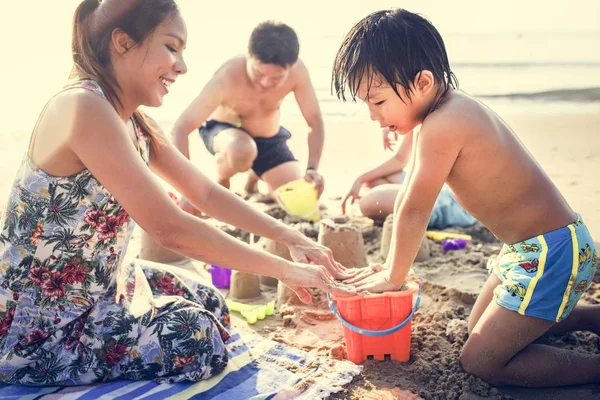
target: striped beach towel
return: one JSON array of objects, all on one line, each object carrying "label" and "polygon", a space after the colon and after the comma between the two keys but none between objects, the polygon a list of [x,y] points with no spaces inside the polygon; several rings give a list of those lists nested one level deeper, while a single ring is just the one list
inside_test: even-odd
[{"label": "striped beach towel", "polygon": [[196,383],[160,384],[153,381],[133,381],[121,380],[95,385],[68,387],[35,387],[0,384],[0,399],[13,400],[36,400],[133,399],[158,400],[166,399],[265,400],[281,398],[316,399],[324,398],[338,391],[358,374],[362,367],[347,361],[338,361],[314,356],[302,351],[248,332],[232,332],[232,336],[227,345],[231,359],[224,372],[208,380]]}]

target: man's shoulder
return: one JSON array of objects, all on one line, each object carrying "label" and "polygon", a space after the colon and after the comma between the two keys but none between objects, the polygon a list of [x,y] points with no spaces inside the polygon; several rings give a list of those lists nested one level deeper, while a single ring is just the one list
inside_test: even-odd
[{"label": "man's shoulder", "polygon": [[290,70],[293,76],[303,76],[307,74],[308,74],[308,69],[306,65],[301,58],[298,58],[298,59]]},{"label": "man's shoulder", "polygon": [[299,88],[312,86],[311,80],[310,78],[308,69],[305,63],[299,58],[290,70],[290,74],[289,79],[292,84],[291,90],[295,90]]},{"label": "man's shoulder", "polygon": [[241,78],[245,77],[246,58],[242,55],[238,55],[240,56],[235,56],[225,61],[217,71],[214,75],[214,78],[221,81],[234,81]]},{"label": "man's shoulder", "polygon": [[223,63],[222,68],[235,69],[243,68],[245,71],[246,62],[246,58],[245,56],[240,54],[241,55],[236,55],[230,58]]}]

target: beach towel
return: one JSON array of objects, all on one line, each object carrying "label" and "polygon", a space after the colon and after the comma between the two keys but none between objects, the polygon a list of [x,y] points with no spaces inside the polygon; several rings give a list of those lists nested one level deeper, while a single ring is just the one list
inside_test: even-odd
[{"label": "beach towel", "polygon": [[319,399],[341,390],[342,386],[349,383],[363,368],[348,361],[340,361],[314,356],[308,353],[262,337],[253,333],[232,331],[232,336],[227,344],[230,357],[228,365],[224,372],[215,377],[196,383],[160,384],[153,381],[137,381],[119,380],[95,385],[66,387],[36,387],[0,384],[0,400],[76,400],[109,399],[124,400],[134,399],[157,400],[167,399],[262,400],[276,400],[280,398]]}]

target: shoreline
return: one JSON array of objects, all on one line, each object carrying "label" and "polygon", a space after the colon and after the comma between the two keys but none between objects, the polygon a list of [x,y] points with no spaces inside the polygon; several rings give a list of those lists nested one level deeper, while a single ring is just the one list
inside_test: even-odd
[{"label": "shoreline", "polygon": [[[510,125],[533,156],[541,165],[574,210],[581,214],[596,241],[600,241],[600,188],[596,183],[596,171],[600,170],[600,138],[595,127],[600,126],[600,113],[582,111],[557,114],[541,114],[524,112],[503,115],[503,119]],[[322,200],[345,196],[355,178],[366,170],[391,157],[392,152],[382,150],[380,130],[375,122],[354,116],[343,118],[325,118],[326,139],[320,169],[325,178],[326,187]],[[29,135],[25,129],[2,134],[5,144],[0,151],[3,167],[0,173],[0,209],[4,208],[15,174],[26,151]],[[297,159],[304,164],[308,154],[306,140],[307,126],[302,118],[282,115],[283,125],[293,133],[289,145]],[[191,161],[212,179],[215,175],[214,159],[206,150],[198,134],[194,131],[190,136]],[[240,191],[245,181],[245,174],[240,174],[232,179],[232,189]],[[165,132],[169,132],[172,122],[157,119]],[[165,188],[170,186],[163,182]]]}]

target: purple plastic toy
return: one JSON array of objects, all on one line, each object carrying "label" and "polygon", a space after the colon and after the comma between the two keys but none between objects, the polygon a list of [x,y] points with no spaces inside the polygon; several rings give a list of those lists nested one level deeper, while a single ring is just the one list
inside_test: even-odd
[{"label": "purple plastic toy", "polygon": [[232,270],[226,268],[222,268],[211,264],[211,279],[214,286],[218,288],[225,289],[230,288],[230,283]]},{"label": "purple plastic toy", "polygon": [[448,239],[444,241],[443,246],[443,251],[446,252],[453,250],[463,249],[467,246],[468,242],[467,240],[459,238],[455,238],[451,239]]}]

